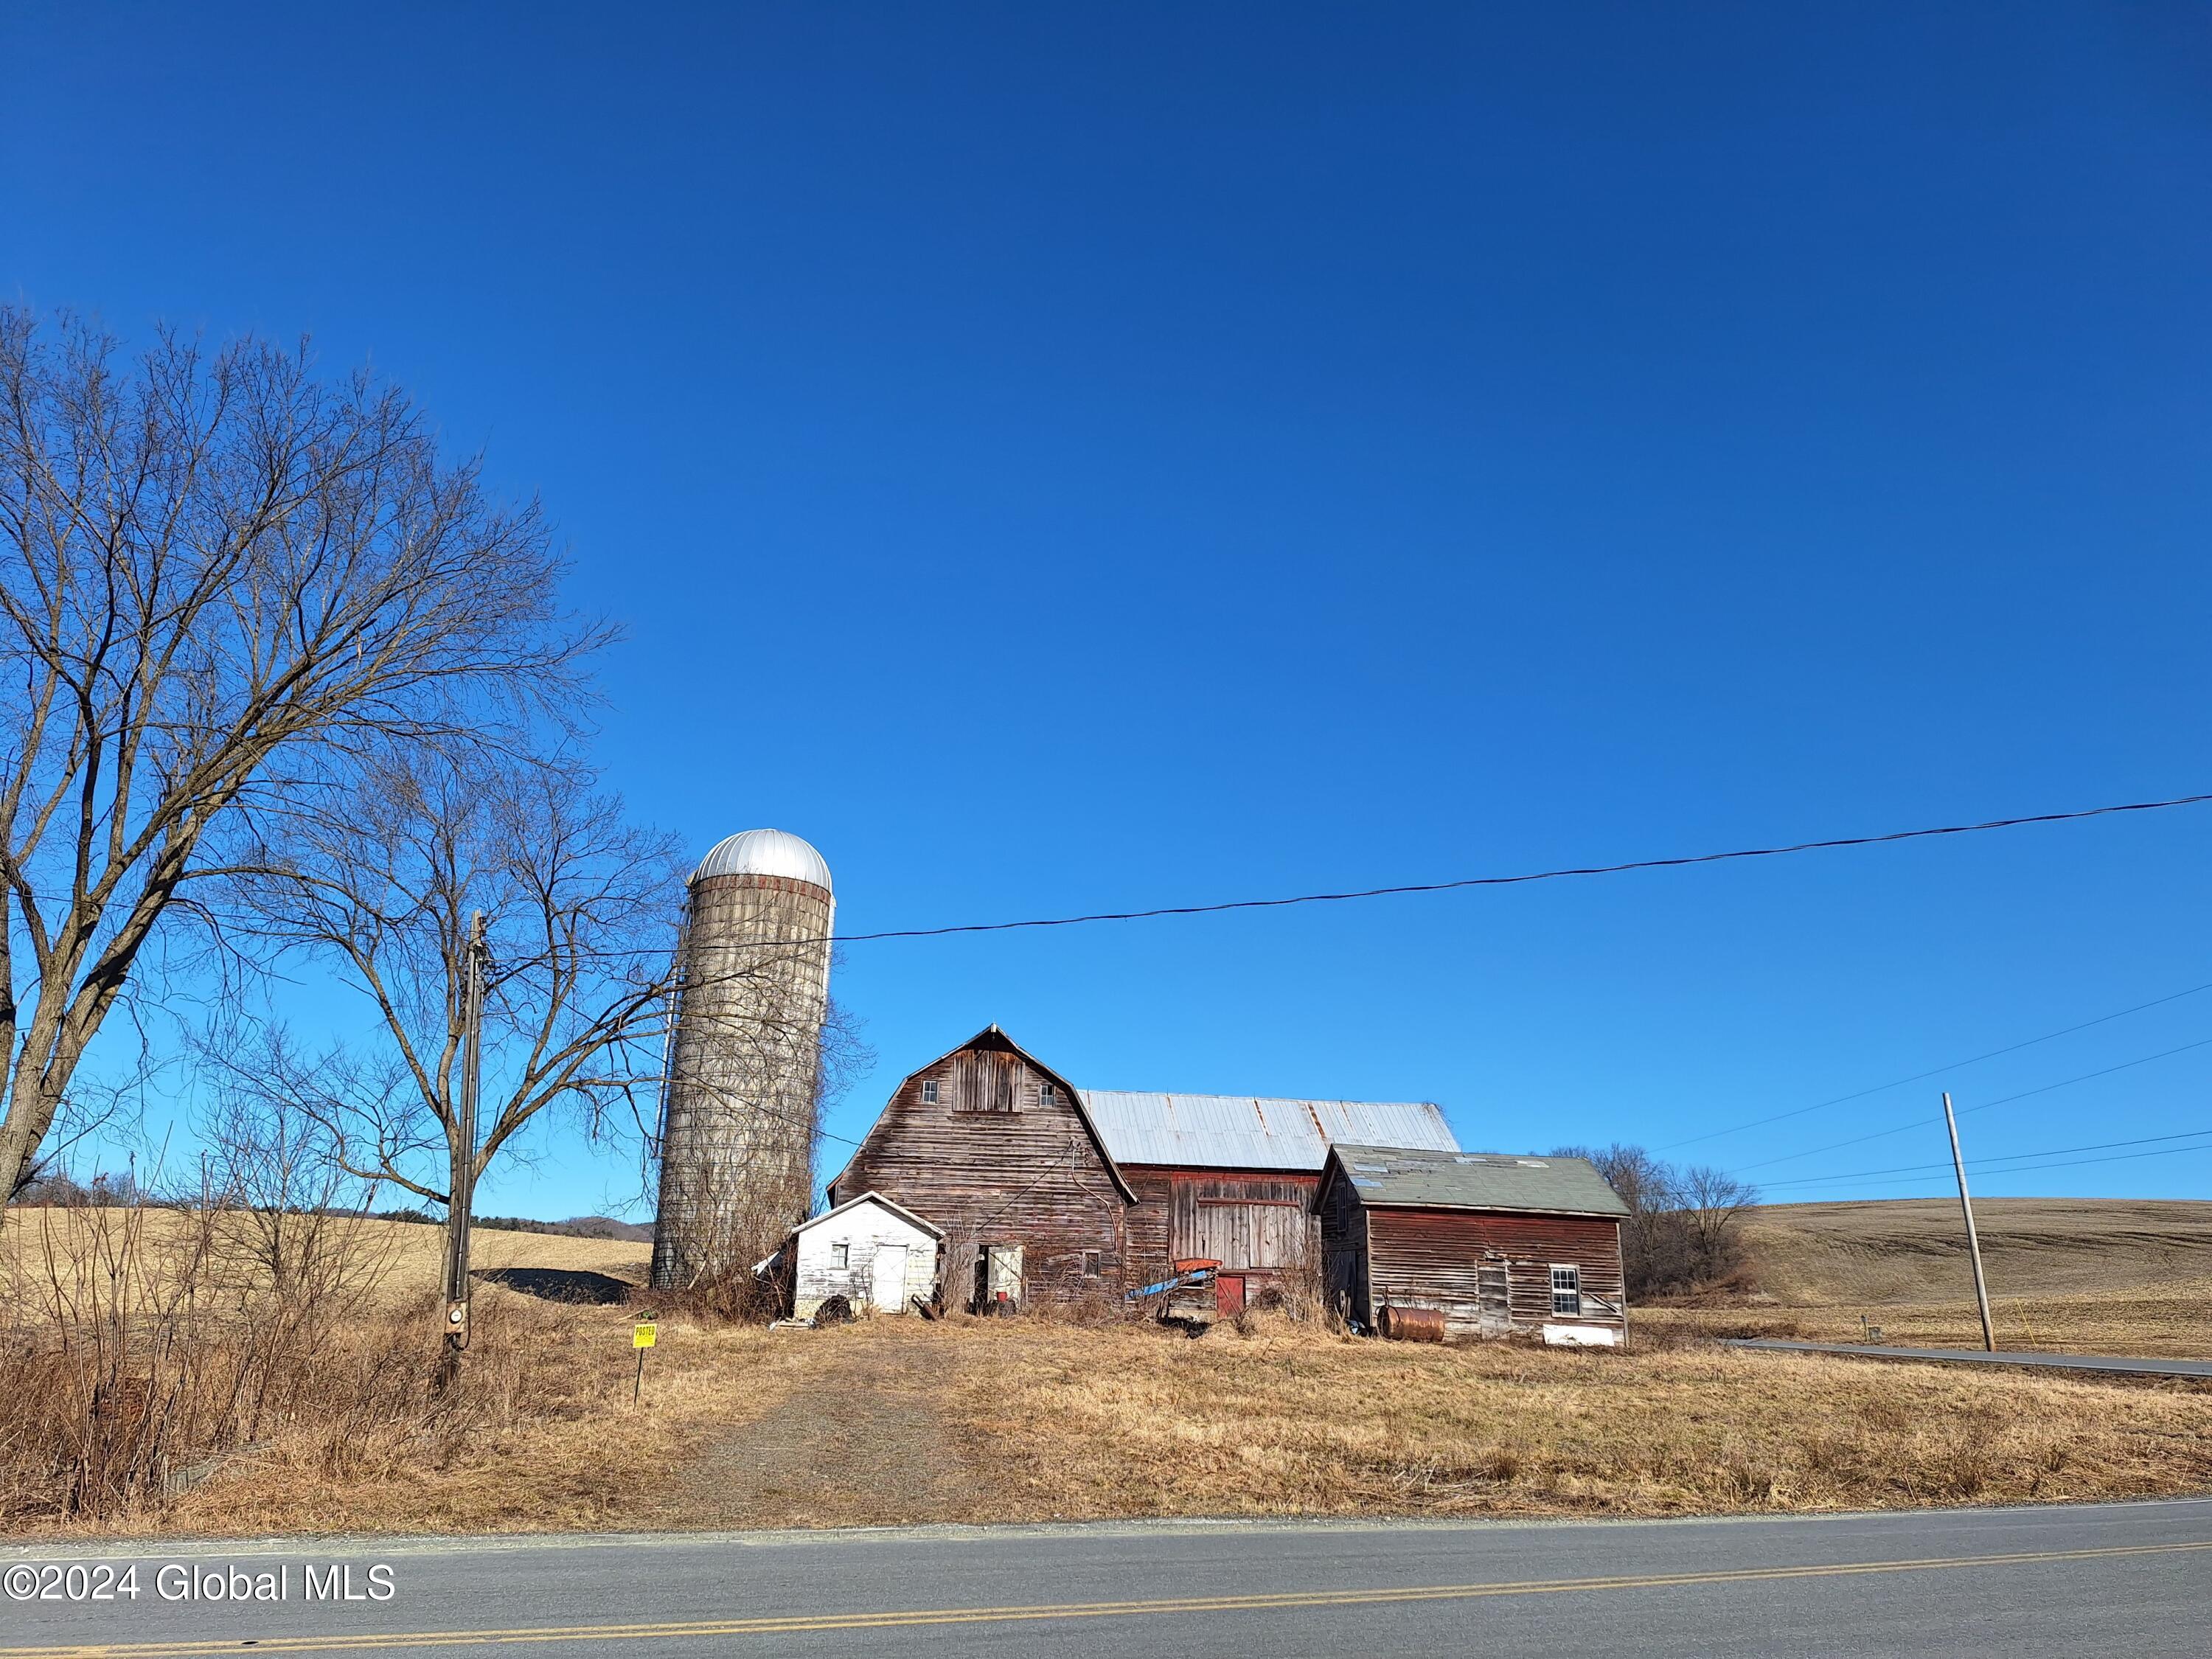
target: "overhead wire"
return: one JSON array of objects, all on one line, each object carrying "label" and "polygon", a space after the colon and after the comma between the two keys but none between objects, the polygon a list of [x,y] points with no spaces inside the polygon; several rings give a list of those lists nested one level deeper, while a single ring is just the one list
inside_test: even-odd
[{"label": "overhead wire", "polygon": [[[1817,851],[1868,847],[2186,806],[2212,801],[2212,792],[2168,798],[1853,836],[1825,838],[1791,843],[1522,872],[1297,895],[1049,917],[805,937],[761,942],[719,941],[713,949],[784,949],[817,944],[843,945],[1046,928],[1252,910],[1492,887],[1784,856]],[[665,948],[641,948],[580,953],[607,957],[665,956]]]},{"label": "overhead wire", "polygon": [[[2195,1152],[2212,1152],[2212,1140],[2191,1146],[2159,1148],[2147,1152],[2119,1153],[2094,1158],[2059,1159],[2044,1163],[2023,1164],[2012,1169],[1982,1171],[1986,1176],[2001,1176],[2052,1169],[2061,1169]],[[1869,1182],[1873,1185],[1903,1185],[1943,1181],[1942,1175],[1895,1176]]]},{"label": "overhead wire", "polygon": [[[763,941],[718,943],[715,949],[786,949],[817,944],[839,945],[1018,931],[1243,911],[1538,883],[1553,880],[1675,868],[1872,846],[2168,809],[2212,802],[2212,791],[2175,797],[1859,836],[1502,875],[1130,910]],[[1662,1151],[1692,1145],[1844,1103],[2043,1042],[2210,989],[2208,983],[1885,1085],[1671,1143]],[[1965,1109],[1971,1111],[1996,1106],[2212,1043],[2209,1039]],[[1922,1126],[1917,1121],[1744,1166],[1756,1170],[1881,1139]],[[661,956],[664,949],[577,953],[606,957]]]},{"label": "overhead wire", "polygon": [[[2016,1093],[1959,1109],[1960,1116],[1991,1109],[2212,1045],[2212,1038],[2206,1038]],[[1917,1120],[1800,1152],[1738,1166],[1735,1173],[1743,1173],[1896,1135],[1924,1127],[1925,1120]]]},{"label": "overhead wire", "polygon": [[1942,1075],[2191,996],[2212,989],[2212,981],[2154,1000],[1887,1083],[1667,1144],[1654,1150],[1663,1152],[1784,1121]]},{"label": "overhead wire", "polygon": [[[1969,1170],[1999,1176],[2010,1172],[1995,1166],[2029,1159],[2088,1152],[2097,1152],[2212,1136],[2212,1127],[2203,1129],[2069,1147],[2040,1149],[2015,1154],[1995,1155],[1966,1161]],[[1785,1180],[1765,1184],[1768,1189],[1839,1183],[1872,1177],[1902,1175],[1948,1175],[1954,1168],[1948,1160],[1922,1164],[1898,1166]],[[2212,1143],[2204,1147],[2172,1147],[2171,1151],[2212,1150]]]},{"label": "overhead wire", "polygon": [[1787,855],[1808,852],[1870,846],[2190,805],[2212,800],[2212,792],[2166,799],[1856,836],[1822,839],[1788,844],[1536,872],[1285,896],[988,923],[968,924],[834,936],[832,943],[851,943],[1061,927],[1265,908],[1506,885]]}]

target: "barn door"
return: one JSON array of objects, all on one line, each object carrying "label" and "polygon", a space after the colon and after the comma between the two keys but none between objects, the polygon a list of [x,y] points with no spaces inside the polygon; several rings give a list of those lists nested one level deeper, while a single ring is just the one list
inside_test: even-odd
[{"label": "barn door", "polygon": [[873,1305],[880,1311],[895,1313],[905,1311],[908,1247],[902,1243],[878,1243],[876,1247],[872,1263],[872,1291]]},{"label": "barn door", "polygon": [[984,1300],[988,1304],[1001,1304],[1018,1308],[1022,1299],[1024,1246],[988,1246],[985,1264]]},{"label": "barn door", "polygon": [[965,1050],[954,1057],[954,1110],[970,1112],[1012,1113],[1015,1109],[1016,1065],[1013,1055],[992,1050]]},{"label": "barn door", "polygon": [[1176,1255],[1218,1260],[1228,1268],[1277,1271],[1300,1267],[1306,1264],[1312,1224],[1304,1206],[1274,1200],[1257,1201],[1200,1198],[1195,1200],[1186,1236],[1177,1240]]},{"label": "barn door", "polygon": [[1504,1336],[1510,1328],[1510,1290],[1506,1263],[1485,1261],[1478,1265],[1479,1334],[1484,1336]]}]

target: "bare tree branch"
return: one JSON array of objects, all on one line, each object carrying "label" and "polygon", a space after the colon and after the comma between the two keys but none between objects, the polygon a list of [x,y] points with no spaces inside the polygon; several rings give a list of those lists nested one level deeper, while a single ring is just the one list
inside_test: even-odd
[{"label": "bare tree branch", "polygon": [[222,859],[216,849],[243,807],[289,811],[341,789],[352,763],[386,741],[483,740],[520,720],[555,718],[577,702],[579,660],[606,636],[554,609],[560,566],[538,507],[501,508],[486,498],[475,463],[441,463],[429,424],[404,394],[366,374],[319,380],[307,351],[246,338],[213,350],[173,333],[123,367],[112,337],[71,318],[43,334],[27,311],[0,306],[0,1042],[6,1044],[0,1191],[38,1154],[86,1053],[165,920],[208,925],[215,913],[185,896]]},{"label": "bare tree branch", "polygon": [[[244,1063],[332,1134],[343,1167],[451,1206],[463,1204],[484,1171],[548,1109],[564,1107],[597,1139],[641,1121],[659,1081],[662,1036],[675,984],[670,956],[684,888],[671,839],[633,827],[589,769],[564,754],[491,753],[478,746],[411,743],[391,746],[359,769],[357,787],[319,810],[247,815],[262,836],[233,867],[226,909],[233,935],[272,961],[291,953],[328,963],[364,1000],[378,1030],[380,1056],[371,1062],[340,1046],[310,1059],[261,1047]],[[484,1102],[477,1145],[462,1145],[459,1063],[471,916],[483,912],[491,957],[484,1027]]]}]

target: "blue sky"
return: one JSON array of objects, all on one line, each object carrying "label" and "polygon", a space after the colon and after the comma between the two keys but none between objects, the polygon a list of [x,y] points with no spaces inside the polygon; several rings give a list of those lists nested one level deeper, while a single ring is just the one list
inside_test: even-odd
[{"label": "blue sky", "polygon": [[[1409,7],[104,7],[20,3],[0,18],[0,289],[140,333],[155,321],[313,336],[334,368],[369,359],[415,392],[506,491],[541,494],[573,548],[574,600],[629,626],[605,665],[605,755],[638,813],[704,847],[757,823],[800,832],[829,858],[853,932],[1504,872],[2177,794],[2209,787],[2206,528],[2212,524],[2212,25],[2192,6]],[[994,1020],[1083,1085],[1441,1101],[1467,1146],[1518,1149],[1620,1138],[1658,1146],[1850,1092],[2212,981],[2206,808],[1860,853],[1224,918],[853,946],[839,982],[882,1060],[831,1126],[856,1135],[897,1076]],[[2210,991],[1938,1078],[1682,1150],[1772,1182],[1941,1159],[1937,1087],[1971,1106],[2212,1036]],[[1978,1156],[2212,1128],[2210,1047],[1990,1109],[1963,1121]],[[2212,1152],[1983,1179],[1985,1191],[2208,1195]],[[484,1202],[549,1215],[596,1206],[623,1179],[559,1139]],[[1772,1189],[1774,1197],[1942,1191],[1941,1181]],[[1806,1158],[1807,1149],[1913,1121],[1911,1133]]]}]

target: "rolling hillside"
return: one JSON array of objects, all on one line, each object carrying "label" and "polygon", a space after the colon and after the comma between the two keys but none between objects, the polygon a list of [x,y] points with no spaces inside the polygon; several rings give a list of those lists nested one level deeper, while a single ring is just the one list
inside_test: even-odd
[{"label": "rolling hillside", "polygon": [[[1976,1212],[1999,1344],[2074,1351],[2197,1357],[2212,1356],[2212,1201],[2023,1198],[1977,1200]],[[1645,1321],[1722,1331],[1856,1339],[1864,1322],[1882,1327],[1887,1340],[1938,1346],[1980,1345],[1963,1228],[1956,1200],[1917,1199],[1762,1206],[1745,1228],[1759,1291],[1728,1307],[1645,1310]]]},{"label": "rolling hillside", "polygon": [[[1960,1212],[1956,1200],[1914,1200],[1769,1206],[1757,1211],[1746,1235],[1758,1261],[1761,1288],[1786,1304],[1808,1305],[1863,1302],[1881,1305],[1949,1302],[1972,1292]],[[2180,1280],[2212,1279],[2212,1201],[2003,1198],[1978,1200],[1975,1211],[1992,1296],[2047,1297],[2154,1288]]]}]

